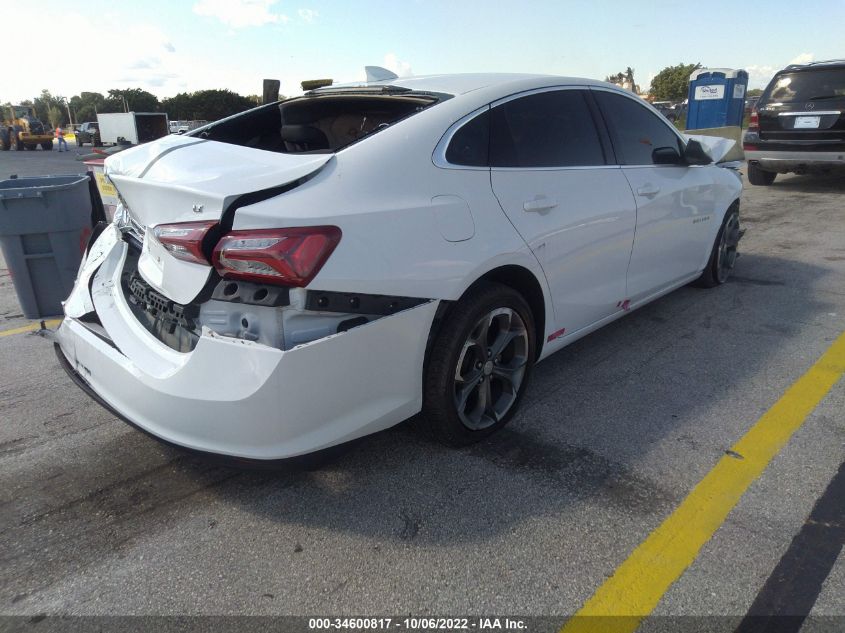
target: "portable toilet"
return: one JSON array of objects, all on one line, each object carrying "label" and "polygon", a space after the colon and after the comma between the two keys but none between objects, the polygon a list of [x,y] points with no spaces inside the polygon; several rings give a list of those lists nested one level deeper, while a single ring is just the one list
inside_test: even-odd
[{"label": "portable toilet", "polygon": [[747,71],[721,68],[701,68],[691,72],[689,85],[686,130],[693,130],[737,126],[741,127],[743,119],[745,95],[748,79]]}]

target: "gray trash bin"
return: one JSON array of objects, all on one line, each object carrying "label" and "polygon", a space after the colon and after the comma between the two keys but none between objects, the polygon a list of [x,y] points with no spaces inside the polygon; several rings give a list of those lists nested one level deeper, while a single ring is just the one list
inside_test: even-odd
[{"label": "gray trash bin", "polygon": [[24,315],[30,319],[62,314],[61,303],[71,291],[91,229],[92,206],[87,175],[25,177],[0,181],[0,246],[11,274]]}]

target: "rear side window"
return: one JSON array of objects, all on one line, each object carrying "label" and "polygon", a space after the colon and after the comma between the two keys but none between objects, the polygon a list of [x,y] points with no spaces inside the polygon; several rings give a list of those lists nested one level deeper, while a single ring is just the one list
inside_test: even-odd
[{"label": "rear side window", "polygon": [[489,111],[485,111],[461,127],[453,136],[446,151],[446,160],[451,164],[457,165],[487,167],[489,164],[488,160],[489,140]]},{"label": "rear side window", "polygon": [[596,90],[594,94],[611,131],[615,151],[625,165],[654,165],[653,150],[663,147],[674,147],[683,155],[683,148],[678,137],[672,130],[667,122],[631,98],[604,91]]},{"label": "rear side window", "polygon": [[492,109],[490,115],[490,164],[494,167],[557,167],[602,165],[606,163],[598,133],[583,91],[579,90],[557,90],[529,95],[509,101]]}]

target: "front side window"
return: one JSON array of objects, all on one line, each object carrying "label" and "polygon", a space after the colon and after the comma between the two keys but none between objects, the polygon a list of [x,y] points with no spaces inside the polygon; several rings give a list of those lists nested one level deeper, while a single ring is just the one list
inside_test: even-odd
[{"label": "front side window", "polygon": [[508,101],[492,109],[490,115],[490,164],[494,167],[552,167],[593,166],[606,164],[599,136],[587,102],[582,90],[556,90],[533,94]]},{"label": "front side window", "polygon": [[629,165],[655,165],[654,149],[670,147],[675,149],[683,156],[683,149],[679,138],[664,120],[631,98],[605,91],[596,90],[594,93],[611,132],[616,153],[623,163]]}]

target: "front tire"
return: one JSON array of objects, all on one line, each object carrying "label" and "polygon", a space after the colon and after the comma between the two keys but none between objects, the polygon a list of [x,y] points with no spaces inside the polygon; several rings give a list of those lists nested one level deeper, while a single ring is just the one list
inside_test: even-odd
[{"label": "front tire", "polygon": [[450,315],[441,326],[432,346],[425,376],[421,425],[436,440],[452,446],[465,446],[482,440],[507,424],[517,408],[528,383],[536,356],[536,335],[532,311],[522,296],[512,288],[500,284],[486,283],[480,284],[454,305]]},{"label": "front tire", "polygon": [[769,186],[773,184],[777,175],[776,172],[765,171],[755,164],[748,163],[748,179],[751,184],[757,186]]},{"label": "front tire", "polygon": [[739,221],[739,211],[737,206],[731,206],[726,214],[715,240],[707,266],[695,284],[701,287],[710,288],[724,284],[728,279],[734,268],[738,254],[738,244],[742,234]]},{"label": "front tire", "polygon": [[42,149],[46,151],[51,151],[53,147],[53,142],[51,141],[46,141],[41,144]]}]

